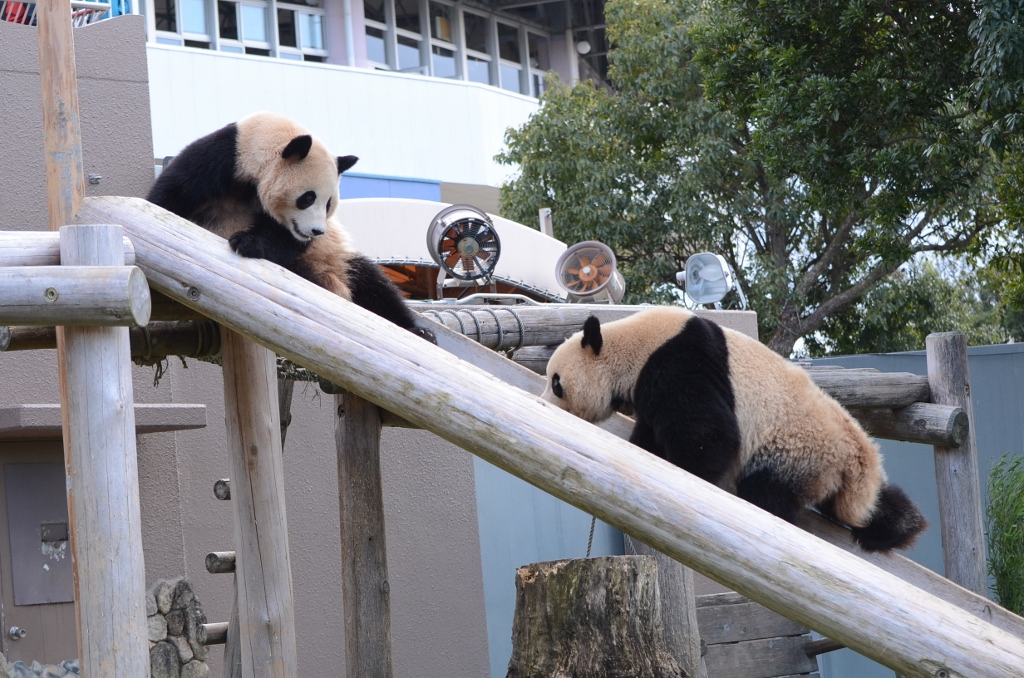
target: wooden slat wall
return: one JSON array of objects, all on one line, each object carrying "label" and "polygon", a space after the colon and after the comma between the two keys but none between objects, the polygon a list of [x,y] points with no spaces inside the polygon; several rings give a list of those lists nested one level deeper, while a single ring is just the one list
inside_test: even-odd
[{"label": "wooden slat wall", "polygon": [[811,640],[808,628],[791,620],[736,593],[723,593],[696,597],[697,618],[701,636],[707,646],[705,660],[709,678],[774,678],[784,676],[806,675],[818,671],[817,659],[806,656],[804,649]]}]

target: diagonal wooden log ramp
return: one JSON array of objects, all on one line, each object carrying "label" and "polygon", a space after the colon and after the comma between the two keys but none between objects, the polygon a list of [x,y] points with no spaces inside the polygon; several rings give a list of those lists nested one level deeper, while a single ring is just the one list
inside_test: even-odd
[{"label": "diagonal wooden log ramp", "polygon": [[268,262],[236,257],[223,240],[138,198],[86,198],[77,217],[79,222],[121,224],[136,248],[136,262],[156,289],[350,390],[621,529],[758,602],[910,677],[1019,678],[1024,661],[1024,643],[1012,614],[1000,612],[1001,628],[860,558],[780,520],[619,439],[568,414]]}]

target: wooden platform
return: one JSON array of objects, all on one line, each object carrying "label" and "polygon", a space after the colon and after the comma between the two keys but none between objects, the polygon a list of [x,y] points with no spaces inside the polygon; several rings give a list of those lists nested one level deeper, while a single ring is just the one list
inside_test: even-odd
[{"label": "wooden platform", "polygon": [[[14,441],[60,439],[62,435],[60,406],[56,404],[27,404],[0,408],[0,441]],[[202,404],[135,404],[136,435],[144,434],[205,428],[207,424],[206,406]]]}]

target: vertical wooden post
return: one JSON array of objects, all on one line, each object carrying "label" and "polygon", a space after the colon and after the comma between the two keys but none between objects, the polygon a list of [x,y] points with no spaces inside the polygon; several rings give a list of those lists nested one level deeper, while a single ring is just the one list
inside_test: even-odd
[{"label": "vertical wooden post", "polygon": [[[56,231],[63,225],[73,223],[73,218],[85,194],[85,185],[81,141],[76,69],[72,28],[70,0],[38,0],[36,8],[43,117],[45,165],[50,230]],[[115,265],[124,265],[123,254]]]},{"label": "vertical wooden post", "polygon": [[232,461],[231,503],[235,513],[236,573],[243,678],[293,678],[298,674],[293,594],[288,543],[277,387],[276,360],[273,352],[234,332],[222,329],[225,406],[229,453]]},{"label": "vertical wooden post", "polygon": [[336,429],[339,495],[341,525],[342,581],[345,625],[346,669],[348,678],[388,678],[392,677],[392,657],[390,615],[390,603],[380,462],[380,418],[377,406],[354,395],[335,395],[336,410],[339,418]]},{"label": "vertical wooden post", "polygon": [[693,571],[672,558],[637,540],[632,541],[637,555],[649,555],[655,557],[658,572],[662,617],[667,648],[689,677],[696,678],[708,678],[705,662],[701,654],[701,641],[697,621]]},{"label": "vertical wooden post", "polygon": [[236,592],[230,616],[224,651],[223,668],[222,678],[242,678],[242,665],[238,605],[238,596],[237,591],[238,581],[237,573],[232,577]]},{"label": "vertical wooden post", "polygon": [[[142,546],[129,331],[127,327],[67,327],[62,338],[63,357],[60,381],[68,506],[74,575],[79,648],[83,676],[148,675],[150,665],[145,605],[145,571]],[[61,263],[72,265],[123,265],[122,229],[118,225],[65,226],[60,229]]]},{"label": "vertical wooden post", "polygon": [[934,447],[945,571],[945,577],[979,595],[988,596],[988,583],[976,440],[975,421],[970,394],[970,382],[965,334],[957,332],[930,334],[926,340],[928,378],[932,403],[958,406],[967,413],[970,425],[967,439],[958,449]]}]

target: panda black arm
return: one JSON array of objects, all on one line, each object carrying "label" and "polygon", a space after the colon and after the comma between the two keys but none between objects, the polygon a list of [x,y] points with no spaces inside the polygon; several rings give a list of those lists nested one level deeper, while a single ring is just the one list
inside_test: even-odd
[{"label": "panda black arm", "polygon": [[264,259],[280,265],[307,279],[313,280],[299,258],[309,245],[300,243],[290,234],[288,230],[268,214],[264,212],[256,217],[252,226],[248,230],[235,232],[228,240],[232,250],[244,257]]},{"label": "panda black arm", "polygon": [[237,126],[233,123],[217,131],[194,141],[184,148],[162,171],[147,196],[147,200],[185,218],[193,220],[205,203],[237,193],[242,185],[235,178],[237,142]]},{"label": "panda black arm", "polygon": [[361,254],[352,254],[349,259],[348,280],[352,302],[435,344],[436,340],[432,331],[419,325],[417,315],[408,308],[397,287],[390,281],[377,264]]},{"label": "panda black arm", "polygon": [[721,327],[693,317],[678,334],[656,350],[641,370],[634,392],[634,404],[637,424],[631,441],[676,465],[712,483],[721,484],[738,459],[740,438],[728,365],[728,352]]}]

